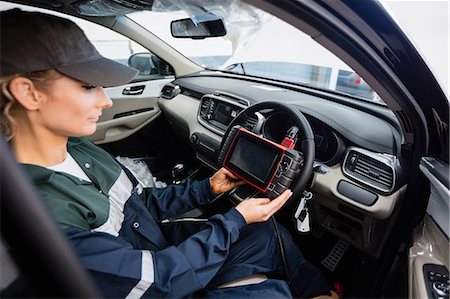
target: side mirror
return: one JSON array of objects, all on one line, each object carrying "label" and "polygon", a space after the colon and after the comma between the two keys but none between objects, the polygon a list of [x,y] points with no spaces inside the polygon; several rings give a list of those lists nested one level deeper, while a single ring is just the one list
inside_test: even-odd
[{"label": "side mirror", "polygon": [[220,19],[216,19],[212,20],[202,21],[196,23],[191,19],[187,18],[185,19],[176,20],[171,22],[171,33],[173,37],[178,38],[183,38],[202,39],[212,37],[218,37],[226,35],[226,30],[223,21]]},{"label": "side mirror", "polygon": [[138,76],[160,75],[165,76],[174,75],[174,71],[172,67],[167,63],[163,60],[153,54],[148,52],[142,53],[136,53],[130,56],[128,60],[128,65],[140,71]]}]

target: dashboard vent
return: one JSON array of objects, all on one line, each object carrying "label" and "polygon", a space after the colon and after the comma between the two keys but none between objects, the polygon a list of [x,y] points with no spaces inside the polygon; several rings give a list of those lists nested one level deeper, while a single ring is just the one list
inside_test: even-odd
[{"label": "dashboard vent", "polygon": [[347,156],[344,166],[344,171],[345,173],[361,182],[384,192],[388,192],[392,190],[394,183],[394,170],[388,164],[357,151],[351,150]]},{"label": "dashboard vent", "polygon": [[205,119],[212,111],[214,107],[211,106],[214,105],[214,104],[212,99],[208,97],[203,97],[201,103],[200,110],[200,114],[201,118]]},{"label": "dashboard vent", "polygon": [[173,98],[180,93],[180,87],[171,83],[169,83],[164,86],[161,91],[161,97],[165,98],[166,99],[171,99]]},{"label": "dashboard vent", "polygon": [[247,118],[243,124],[241,125],[245,128],[250,131],[253,131],[258,121],[258,119],[256,115],[254,115],[252,116]]}]

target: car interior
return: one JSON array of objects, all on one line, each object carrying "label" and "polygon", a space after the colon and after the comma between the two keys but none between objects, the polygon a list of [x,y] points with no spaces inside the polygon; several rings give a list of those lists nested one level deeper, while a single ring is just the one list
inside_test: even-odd
[{"label": "car interior", "polygon": [[[98,24],[131,39],[143,48],[122,62],[140,70],[139,75],[130,84],[105,89],[115,105],[102,113],[96,133],[88,138],[115,157],[131,158],[122,162],[150,187],[161,187],[191,179],[205,179],[226,163],[234,164],[229,150],[238,129],[278,145],[285,144],[286,138],[295,139],[290,148],[296,153],[300,171],[288,179],[295,196],[274,216],[291,234],[307,259],[321,269],[330,285],[339,290],[344,298],[448,298],[449,243],[448,238],[448,172],[448,100],[419,55],[377,2],[338,1],[245,1],[245,5],[264,11],[305,33],[355,70],[335,74],[336,88],[332,90],[275,77],[261,75],[268,66],[246,64],[237,61],[220,70],[207,67],[187,57],[138,22],[145,17],[132,14],[137,11],[158,12],[164,2],[174,6],[173,1],[129,0],[80,1],[76,0],[1,1],[1,10],[17,6],[29,10],[40,9]],[[39,204],[35,193],[7,152],[7,142],[2,144],[2,247],[8,248],[22,278],[14,283],[2,282],[2,297],[47,295],[81,297],[95,297],[99,294],[58,231],[45,214],[45,208],[39,206],[18,213],[24,207],[8,204],[16,196],[14,190],[22,189],[28,205]],[[253,197],[263,196],[267,189],[278,193],[277,180],[271,180],[266,187],[256,188],[249,173],[263,162],[255,161],[242,170],[249,183],[217,197],[209,206],[184,213],[180,218],[205,217],[224,212],[241,201]],[[200,23],[204,28],[180,17],[180,24],[172,22],[171,27],[179,41],[206,40],[227,34],[227,23],[220,20]],[[32,241],[27,228],[34,226],[36,234],[49,236]],[[404,60],[419,65],[410,75]],[[200,1],[205,8],[214,8],[213,1]],[[363,12],[371,9],[381,15],[371,17]],[[287,75],[291,66],[277,65]],[[441,275],[429,283],[429,273]],[[293,138],[288,134],[294,127],[299,131]],[[230,10],[243,3],[230,1]],[[272,179],[281,168],[276,165],[271,174]],[[430,206],[429,202],[437,202],[444,206]],[[9,223],[29,227],[22,230]],[[35,222],[48,223],[36,228]],[[45,258],[39,254],[51,250]],[[189,0],[180,2],[189,7]],[[357,94],[347,92],[356,88]],[[57,268],[58,260],[64,267]],[[17,172],[17,176],[4,175]]]}]

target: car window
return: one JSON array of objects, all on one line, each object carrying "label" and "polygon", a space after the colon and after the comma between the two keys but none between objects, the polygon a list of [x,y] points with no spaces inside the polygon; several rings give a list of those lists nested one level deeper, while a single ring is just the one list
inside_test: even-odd
[{"label": "car window", "polygon": [[149,52],[147,50],[135,42],[124,36],[99,25],[75,18],[72,18],[83,30],[90,41],[94,44],[96,48],[102,55],[125,65],[128,65],[128,59],[132,54],[142,52]]},{"label": "car window", "polygon": [[71,19],[78,24],[82,28],[86,35],[96,48],[103,56],[116,61],[122,64],[131,66],[137,68],[140,72],[132,81],[139,81],[162,78],[162,76],[173,75],[173,68],[164,61],[164,62],[156,55],[150,52],[145,48],[127,37],[102,26],[76,18]]}]

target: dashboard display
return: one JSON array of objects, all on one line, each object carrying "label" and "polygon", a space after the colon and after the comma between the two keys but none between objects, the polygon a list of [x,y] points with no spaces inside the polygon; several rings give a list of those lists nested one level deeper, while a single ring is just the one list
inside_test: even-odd
[{"label": "dashboard display", "polygon": [[201,99],[198,115],[198,120],[203,126],[222,136],[230,124],[242,110],[246,108],[248,101],[237,98],[233,98],[228,95],[214,94],[212,95],[204,95]]},{"label": "dashboard display", "polygon": [[214,119],[220,123],[226,126],[228,126],[238,113],[237,109],[229,105],[220,102],[216,104],[216,108],[214,112]]},{"label": "dashboard display", "polygon": [[[336,163],[336,159],[340,159],[339,153],[340,149],[338,146],[338,139],[329,127],[309,116],[308,120],[312,128],[314,134],[315,148],[316,149],[315,156],[316,159],[324,162]],[[263,129],[264,136],[269,139],[279,143],[282,141],[288,129],[295,124],[282,113],[278,113],[268,117]]]}]

